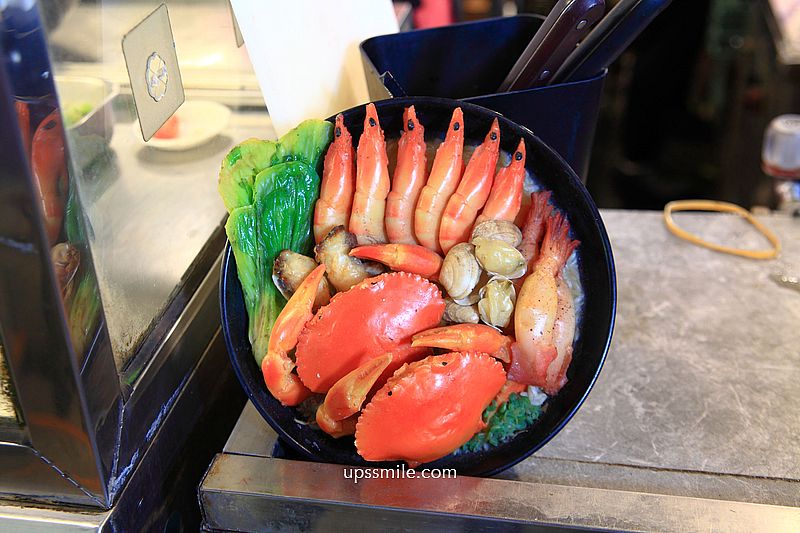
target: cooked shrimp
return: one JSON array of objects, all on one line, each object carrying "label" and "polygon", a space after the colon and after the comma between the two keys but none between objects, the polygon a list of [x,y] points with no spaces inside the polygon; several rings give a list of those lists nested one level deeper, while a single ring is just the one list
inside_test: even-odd
[{"label": "cooked shrimp", "polygon": [[384,137],[374,104],[370,103],[366,107],[366,114],[363,133],[360,138],[357,151],[356,184],[349,224],[349,231],[356,235],[359,244],[387,243],[384,220],[386,200],[390,187],[390,180],[388,170],[388,161]]},{"label": "cooked shrimp", "polygon": [[566,382],[566,372],[572,360],[573,345],[576,323],[573,296],[569,287],[561,276],[559,276],[557,289],[558,303],[558,308],[554,325],[554,341],[558,357],[548,366],[545,391],[552,394],[558,391]]},{"label": "cooked shrimp", "polygon": [[528,272],[532,272],[537,256],[539,244],[552,211],[552,206],[548,203],[552,192],[548,191],[536,192],[531,194],[531,205],[524,224],[522,230],[523,239],[519,249],[525,258],[528,264]]},{"label": "cooked shrimp", "polygon": [[521,207],[525,174],[525,160],[526,154],[524,140],[520,139],[519,144],[509,164],[498,172],[494,180],[491,191],[482,212],[476,220],[476,225],[486,220],[503,220],[514,222]]},{"label": "cooked shrimp", "polygon": [[456,108],[453,113],[449,127],[444,141],[437,150],[431,171],[426,183],[421,192],[416,206],[414,220],[414,229],[417,240],[432,251],[441,252],[441,248],[438,241],[440,223],[447,201],[457,188],[462,173],[464,136],[463,119],[463,114],[460,108]]},{"label": "cooked shrimp", "polygon": [[448,199],[442,218],[439,233],[439,243],[444,253],[448,251],[456,244],[468,241],[474,223],[480,210],[484,205],[490,193],[499,154],[500,132],[498,121],[495,118],[483,142],[473,153],[455,193]]},{"label": "cooked shrimp", "polygon": [[348,227],[351,208],[353,201],[354,177],[352,136],[344,125],[343,114],[338,114],[335,121],[334,140],[325,157],[320,189],[320,196],[315,206],[314,221],[314,227],[315,243],[321,242],[335,226],[341,225]]},{"label": "cooked shrimp", "polygon": [[414,234],[414,212],[422,188],[425,184],[426,170],[426,145],[424,139],[424,129],[417,119],[414,108],[410,106],[404,110],[403,123],[404,130],[398,143],[397,161],[389,194],[387,198],[385,223],[387,236],[391,243],[410,244],[419,244]]},{"label": "cooked shrimp", "polygon": [[[512,361],[508,375],[511,380],[545,388],[550,394],[557,391],[561,386],[548,379],[551,365],[555,364],[559,368],[551,374],[556,380],[566,358],[566,349],[559,360],[557,341],[561,344],[567,338],[562,329],[568,327],[569,315],[565,309],[559,314],[558,278],[567,260],[579,242],[569,238],[569,224],[560,213],[547,219],[547,227],[544,239],[532,273],[526,278],[517,300],[514,317],[516,342],[512,350]],[[560,314],[561,322],[557,329],[556,324]]]}]

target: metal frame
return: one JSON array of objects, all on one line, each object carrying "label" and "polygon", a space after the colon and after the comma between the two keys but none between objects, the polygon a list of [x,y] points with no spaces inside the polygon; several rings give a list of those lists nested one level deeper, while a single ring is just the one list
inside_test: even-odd
[{"label": "metal frame", "polygon": [[800,509],[782,506],[607,489],[524,482],[487,478],[428,479],[370,478],[354,482],[353,473],[346,477],[344,470],[362,470],[338,465],[243,455],[220,454],[213,462],[202,484],[201,497],[205,531],[286,531],[386,529],[409,531],[453,530],[476,531],[696,531],[700,530],[736,532],[771,531],[790,531],[800,523]]},{"label": "metal frame", "polygon": [[[219,321],[215,295],[219,256],[225,239],[221,226],[214,232],[155,327],[125,370],[118,373],[101,310],[99,331],[87,355],[74,353],[54,272],[38,192],[18,128],[12,88],[9,50],[0,49],[3,64],[0,68],[0,140],[0,286],[0,323],[10,372],[25,425],[18,431],[3,431],[0,437],[0,498],[110,509],[140,463],[216,333]],[[42,24],[27,36],[34,41],[36,60],[43,73],[51,71]],[[130,387],[124,387],[120,379],[137,366],[142,369]],[[49,91],[44,97],[58,102],[52,80],[48,74]],[[7,16],[1,25],[10,24]]]}]

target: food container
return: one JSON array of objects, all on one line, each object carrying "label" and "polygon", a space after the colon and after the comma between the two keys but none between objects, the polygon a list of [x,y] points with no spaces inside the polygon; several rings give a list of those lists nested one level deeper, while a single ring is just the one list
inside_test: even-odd
[{"label": "food container", "polygon": [[112,139],[114,125],[112,103],[114,98],[119,94],[118,85],[101,78],[65,75],[57,77],[57,85],[61,104],[66,114],[70,112],[71,106],[85,105],[88,110],[84,115],[66,127],[77,135],[83,136],[96,135],[108,142]]},{"label": "food container", "polygon": [[[537,422],[508,441],[480,452],[453,454],[426,465],[431,468],[456,468],[461,475],[491,475],[514,465],[547,443],[573,416],[590,390],[603,364],[610,340],[615,316],[616,290],[613,259],[609,241],[597,209],[580,180],[562,158],[527,129],[483,107],[450,99],[427,97],[385,99],[375,103],[387,139],[400,136],[403,108],[413,104],[429,140],[443,137],[454,109],[460,106],[464,114],[465,144],[479,144],[495,117],[500,121],[501,150],[512,153],[523,136],[527,151],[526,168],[538,185],[552,192],[552,203],[566,214],[571,225],[573,237],[582,241],[577,253],[577,268],[583,291],[583,302],[576,332],[573,360],[568,372],[568,383],[545,404],[544,412]],[[388,466],[384,463],[365,462],[356,452],[352,437],[332,438],[302,420],[308,417],[294,407],[285,407],[267,391],[261,371],[254,358],[248,336],[248,317],[233,255],[229,245],[223,261],[220,285],[220,302],[224,336],[233,367],[245,391],[259,412],[281,437],[286,449],[292,449],[303,458],[317,461],[364,466]],[[360,106],[343,112],[345,123],[356,141],[361,135],[366,107]]]},{"label": "food container", "polygon": [[529,129],[562,156],[585,182],[598,113],[605,72],[586,80],[500,94],[496,91],[543,21],[541,17],[530,15],[514,16],[374,37],[360,44],[371,99],[403,96],[435,96],[459,99],[486,107]]}]

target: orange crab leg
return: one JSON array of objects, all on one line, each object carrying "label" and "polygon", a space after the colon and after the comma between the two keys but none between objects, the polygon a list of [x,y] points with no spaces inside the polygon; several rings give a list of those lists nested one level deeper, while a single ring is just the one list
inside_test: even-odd
[{"label": "orange crab leg", "polygon": [[354,183],[353,153],[352,136],[344,125],[343,114],[338,114],[335,119],[334,140],[325,157],[320,189],[320,195],[315,207],[314,218],[314,233],[316,243],[322,241],[332,228],[339,225],[348,226],[353,197]]},{"label": "orange crab leg", "polygon": [[495,119],[483,142],[475,151],[469,161],[456,191],[448,200],[442,216],[439,234],[439,244],[445,254],[456,244],[468,241],[474,223],[480,210],[486,202],[491,190],[496,166],[499,155],[500,131],[497,118]]},{"label": "orange crab leg", "polygon": [[457,324],[449,326],[434,328],[417,334],[412,337],[412,347],[422,346],[447,349],[452,351],[473,352],[480,352],[487,353],[505,362],[510,362],[510,349],[512,340],[491,327],[479,324]]},{"label": "orange crab leg", "polygon": [[439,244],[439,230],[443,212],[448,200],[457,188],[462,173],[464,134],[463,114],[461,108],[456,108],[453,113],[449,127],[444,141],[437,150],[431,171],[426,183],[421,192],[416,207],[414,217],[414,229],[418,242],[432,251],[440,252],[441,248]]},{"label": "orange crab leg", "polygon": [[284,405],[289,406],[297,405],[310,395],[311,391],[304,385],[297,375],[292,373],[296,363],[287,355],[296,345],[301,331],[313,315],[312,310],[318,287],[325,271],[325,265],[319,265],[303,280],[275,321],[269,340],[267,353],[262,361],[261,370],[269,392]]},{"label": "orange crab leg", "polygon": [[414,213],[422,188],[425,184],[426,172],[426,144],[424,138],[424,129],[417,119],[413,105],[405,109],[403,119],[404,129],[398,144],[397,161],[389,194],[387,198],[385,223],[387,236],[391,243],[419,244],[414,235]]},{"label": "orange crab leg", "polygon": [[503,220],[514,222],[521,208],[524,182],[526,173],[525,166],[526,154],[524,140],[521,139],[510,163],[499,171],[496,176],[488,199],[481,214],[476,221],[476,225],[486,220]]},{"label": "orange crab leg", "polygon": [[362,259],[374,260],[389,266],[392,270],[413,273],[428,279],[437,279],[443,260],[438,254],[420,245],[404,244],[386,244],[384,245],[370,245],[357,247],[350,251],[350,255]]},{"label": "orange crab leg", "polygon": [[366,106],[364,131],[359,140],[357,151],[356,184],[349,224],[349,231],[356,235],[359,244],[387,243],[387,239],[384,224],[386,201],[390,188],[390,181],[388,169],[388,160],[383,132],[380,126],[375,105],[371,103]]}]

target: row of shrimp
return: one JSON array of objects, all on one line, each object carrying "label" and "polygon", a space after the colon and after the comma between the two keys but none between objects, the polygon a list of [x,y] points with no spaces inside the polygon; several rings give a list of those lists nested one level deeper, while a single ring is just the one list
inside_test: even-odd
[{"label": "row of shrimp", "polygon": [[566,371],[571,360],[575,326],[574,298],[562,272],[578,241],[571,239],[569,222],[551,205],[549,191],[533,192],[527,216],[519,217],[523,207],[526,149],[522,138],[507,164],[497,170],[500,153],[500,128],[496,118],[468,162],[464,162],[464,118],[461,108],[454,109],[446,134],[427,173],[425,130],[412,106],[406,108],[391,180],[385,138],[375,105],[367,104],[362,134],[355,149],[342,115],[336,117],[333,142],[326,153],[320,195],[314,214],[314,234],[318,243],[331,233],[350,231],[359,245],[348,252],[352,257],[381,262],[393,270],[410,272],[437,282],[444,256],[458,244],[468,242],[475,227],[488,220],[504,221],[510,225],[520,218],[521,242],[514,243],[526,262],[522,277],[514,280],[515,300],[513,319],[506,327],[493,328],[477,324],[456,324],[418,338],[418,344],[455,349],[473,349],[471,343],[489,339],[496,344],[501,334],[504,353],[509,352],[508,377],[523,384],[539,386],[552,395],[566,383]]},{"label": "row of shrimp", "polygon": [[511,163],[494,177],[500,151],[500,127],[495,118],[483,143],[475,150],[465,168],[463,163],[464,145],[463,113],[459,107],[454,110],[444,141],[438,148],[428,176],[423,124],[418,121],[413,105],[405,110],[396,163],[392,178],[389,172],[385,138],[374,105],[368,104],[364,128],[354,157],[352,138],[345,125],[342,114],[336,117],[334,140],[326,156],[319,200],[314,213],[314,229],[316,241],[320,242],[332,228],[342,225],[355,235],[360,245],[393,243],[422,246],[437,253],[446,252],[456,244],[466,241],[482,209],[481,219],[513,219],[521,206],[525,173],[525,145],[522,139]]}]

